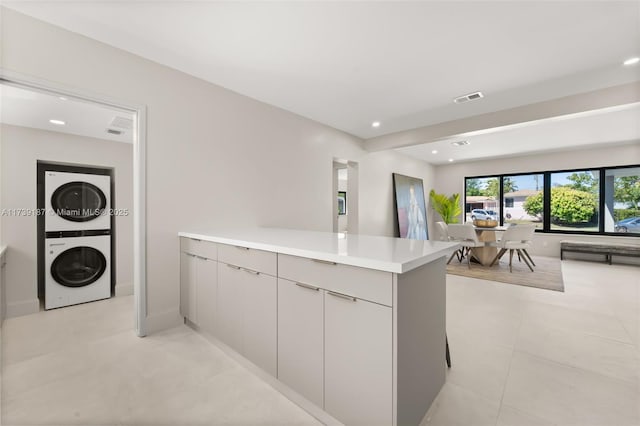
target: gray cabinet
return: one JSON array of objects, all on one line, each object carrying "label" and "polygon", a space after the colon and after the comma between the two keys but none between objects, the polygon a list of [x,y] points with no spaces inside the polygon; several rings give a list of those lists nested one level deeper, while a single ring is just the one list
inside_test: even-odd
[{"label": "gray cabinet", "polygon": [[393,370],[392,351],[393,347],[392,328],[392,308],[363,300],[327,291],[324,297],[325,309],[324,321],[325,345],[324,350],[325,410],[343,423],[350,425],[373,425],[393,423]]},{"label": "gray cabinet", "polygon": [[273,376],[277,376],[277,279],[272,276],[243,268],[241,282],[243,294],[242,305],[243,325],[242,323],[243,355],[252,362]]},{"label": "gray cabinet", "polygon": [[214,334],[222,341],[234,349],[263,370],[275,376],[277,375],[277,278],[267,272],[275,273],[277,266],[277,259],[275,253],[219,244],[218,285],[216,316],[216,330]]},{"label": "gray cabinet", "polygon": [[195,255],[190,253],[181,252],[180,261],[180,314],[192,322],[197,324],[197,308],[196,303],[197,297],[196,293],[197,267],[197,259]]},{"label": "gray cabinet", "polygon": [[219,263],[218,268],[218,286],[216,316],[216,328],[215,333],[216,337],[237,351],[243,353],[242,339],[243,293],[242,282],[245,277],[246,272],[242,271],[239,266],[223,263]]},{"label": "gray cabinet", "polygon": [[323,290],[316,287],[279,278],[278,283],[278,379],[320,407],[324,407],[324,326],[323,321],[324,313]]},{"label": "gray cabinet", "polygon": [[196,321],[193,321],[204,331],[211,334],[215,334],[215,315],[217,304],[217,270],[218,264],[216,260],[200,257],[196,257]]}]

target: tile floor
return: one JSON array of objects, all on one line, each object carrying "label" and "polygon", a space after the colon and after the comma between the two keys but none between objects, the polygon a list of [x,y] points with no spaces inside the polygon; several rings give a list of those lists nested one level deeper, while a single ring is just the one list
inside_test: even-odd
[{"label": "tile floor", "polygon": [[[484,425],[501,426],[564,425],[640,426],[639,352],[640,338],[640,269],[636,267],[573,261],[563,262],[566,293],[561,293],[453,276],[448,277],[448,333],[453,362],[444,388],[424,421],[424,426]],[[124,297],[6,320],[2,332],[2,425],[142,425],[255,424],[292,425],[319,424],[310,416],[192,330],[183,326],[140,339],[131,331],[133,298]]]}]

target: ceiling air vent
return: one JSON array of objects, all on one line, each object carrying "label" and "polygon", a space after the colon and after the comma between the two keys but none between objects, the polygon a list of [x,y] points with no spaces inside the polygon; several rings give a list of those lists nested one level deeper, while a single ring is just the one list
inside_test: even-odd
[{"label": "ceiling air vent", "polygon": [[123,131],[115,129],[111,129],[109,128],[105,130],[107,131],[107,133],[114,135],[119,135],[123,134]]},{"label": "ceiling air vent", "polygon": [[470,145],[470,142],[466,141],[458,141],[450,143],[454,146],[461,146]]},{"label": "ceiling air vent", "polygon": [[455,104],[456,103],[464,103],[470,101],[476,100],[484,97],[483,93],[478,91],[479,92],[475,92],[461,96],[458,97],[454,99]]},{"label": "ceiling air vent", "polygon": [[133,121],[131,118],[123,117],[115,116],[117,117],[114,117],[110,125],[113,127],[119,128],[127,130],[132,129],[133,125]]}]

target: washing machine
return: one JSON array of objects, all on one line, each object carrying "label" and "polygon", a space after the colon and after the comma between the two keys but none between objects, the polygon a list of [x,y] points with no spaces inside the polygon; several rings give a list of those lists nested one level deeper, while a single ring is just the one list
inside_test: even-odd
[{"label": "washing machine", "polygon": [[108,298],[111,296],[111,235],[94,235],[90,236],[78,236],[54,238],[46,238],[45,243],[45,309],[50,309]]},{"label": "washing machine", "polygon": [[44,171],[45,213],[45,232],[92,230],[101,230],[110,229],[111,225],[110,211],[111,207],[111,177],[107,175],[77,173],[54,171]]}]

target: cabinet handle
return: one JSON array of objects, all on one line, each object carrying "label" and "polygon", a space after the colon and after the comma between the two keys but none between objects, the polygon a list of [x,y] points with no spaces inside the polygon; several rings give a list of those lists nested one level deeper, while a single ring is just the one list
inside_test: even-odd
[{"label": "cabinet handle", "polygon": [[310,259],[314,262],[323,264],[332,265],[336,265],[336,262],[329,261],[317,259]]},{"label": "cabinet handle", "polygon": [[229,267],[236,270],[240,270],[241,268],[238,266],[237,266],[230,264],[225,264]]},{"label": "cabinet handle", "polygon": [[321,290],[317,287],[312,286],[307,284],[296,282],[295,281],[295,285],[303,288],[312,290],[317,291]]},{"label": "cabinet handle", "polygon": [[203,241],[201,239],[191,238],[189,238],[193,241],[199,242]]},{"label": "cabinet handle", "polygon": [[249,250],[249,248],[248,247],[234,246],[238,249],[243,250]]},{"label": "cabinet handle", "polygon": [[244,268],[240,268],[246,272],[250,273],[254,275],[259,275],[260,273],[260,272]]},{"label": "cabinet handle", "polygon": [[196,256],[197,258],[203,260],[207,260],[207,258],[199,256]]},{"label": "cabinet handle", "polygon": [[355,302],[358,300],[354,297],[330,291],[328,291],[328,295],[329,294],[336,297],[348,300]]},{"label": "cabinet handle", "polygon": [[187,253],[185,252],[186,255],[190,257],[197,257],[196,255],[189,253]]}]

